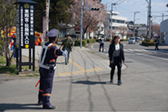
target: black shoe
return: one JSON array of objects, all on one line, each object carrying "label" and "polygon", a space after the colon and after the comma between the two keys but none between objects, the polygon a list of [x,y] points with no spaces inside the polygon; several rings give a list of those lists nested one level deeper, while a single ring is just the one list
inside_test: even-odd
[{"label": "black shoe", "polygon": [[49,106],[43,106],[43,109],[55,109],[55,106],[51,106],[53,105]]},{"label": "black shoe", "polygon": [[113,83],[113,80],[110,80],[110,83]]},{"label": "black shoe", "polygon": [[67,65],[67,63],[64,64]]},{"label": "black shoe", "polygon": [[43,101],[38,101],[38,104],[41,105],[43,104]]},{"label": "black shoe", "polygon": [[123,83],[120,81],[118,81],[118,85],[121,85]]}]

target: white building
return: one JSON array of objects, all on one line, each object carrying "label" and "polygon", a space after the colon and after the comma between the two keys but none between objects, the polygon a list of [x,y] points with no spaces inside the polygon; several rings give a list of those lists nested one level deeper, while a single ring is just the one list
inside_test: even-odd
[{"label": "white building", "polygon": [[[121,32],[117,30],[120,26],[127,27],[127,22],[126,24],[127,18],[128,17],[125,17],[119,16],[119,12],[113,12],[111,17],[111,12],[107,12],[107,14],[106,21],[108,26],[106,28],[106,35],[107,33],[106,37],[109,38],[110,38],[110,29],[114,30],[115,31],[115,35],[120,35],[118,36],[122,37],[120,33]],[[126,36],[126,35],[124,35],[123,37],[125,40]],[[127,32],[124,33],[127,34]]]},{"label": "white building", "polygon": [[138,29],[138,36],[143,37],[145,37],[147,34],[147,27],[141,27],[139,28]]},{"label": "white building", "polygon": [[160,27],[160,43],[163,44],[168,44],[168,19],[163,21],[162,20]]}]

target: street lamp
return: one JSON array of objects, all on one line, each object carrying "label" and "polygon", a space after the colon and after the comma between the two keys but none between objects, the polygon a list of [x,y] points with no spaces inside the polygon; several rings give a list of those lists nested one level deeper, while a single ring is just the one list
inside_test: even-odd
[{"label": "street lamp", "polygon": [[134,12],[134,24],[133,33],[133,37],[135,37],[135,17],[137,13],[141,13],[139,11],[135,11],[137,12]]}]

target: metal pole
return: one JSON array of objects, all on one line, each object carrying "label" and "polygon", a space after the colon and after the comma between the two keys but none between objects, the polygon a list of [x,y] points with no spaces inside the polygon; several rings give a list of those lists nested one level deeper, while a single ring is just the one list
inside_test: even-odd
[{"label": "metal pole", "polygon": [[147,33],[146,40],[148,38],[149,34],[149,2],[146,0],[148,2],[148,6],[147,19]]},{"label": "metal pole", "polygon": [[80,29],[80,48],[82,48],[82,38],[83,30],[82,32],[83,20],[83,0],[81,0],[81,22],[80,26],[81,24]]},{"label": "metal pole", "polygon": [[162,13],[162,22],[164,19],[164,13]]},{"label": "metal pole", "polygon": [[151,36],[151,0],[149,0],[149,16],[148,14],[149,18],[149,22],[148,20],[149,24],[149,37],[148,37],[150,40]]},{"label": "metal pole", "polygon": [[134,22],[133,33],[133,37],[135,37],[135,18],[136,12],[134,12]]},{"label": "metal pole", "polygon": [[112,21],[113,12],[112,14],[113,10],[113,6],[114,4],[112,2],[111,7],[111,19],[110,17],[111,21],[111,23],[110,27],[111,25],[110,30],[110,39],[112,39],[112,25],[113,19]]}]

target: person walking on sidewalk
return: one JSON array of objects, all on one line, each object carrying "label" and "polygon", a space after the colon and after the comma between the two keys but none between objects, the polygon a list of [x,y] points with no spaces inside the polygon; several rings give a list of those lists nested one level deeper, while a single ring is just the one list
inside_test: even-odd
[{"label": "person walking on sidewalk", "polygon": [[121,85],[122,84],[121,79],[121,74],[122,60],[124,64],[125,63],[125,59],[123,45],[121,44],[120,37],[118,36],[114,36],[114,37],[111,44],[109,48],[109,58],[110,62],[111,72],[110,82],[113,83],[113,78],[115,70],[115,66],[117,66],[118,70],[118,85]]},{"label": "person walking on sidewalk", "polygon": [[158,46],[159,44],[159,38],[157,37],[154,42],[155,42],[155,50],[159,50]]},{"label": "person walking on sidewalk", "polygon": [[63,52],[55,46],[55,42],[57,41],[57,37],[59,33],[59,31],[55,29],[51,29],[47,34],[48,39],[49,37],[49,42],[44,43],[42,47],[42,50],[41,55],[39,61],[39,66],[40,78],[40,82],[38,98],[38,104],[41,105],[43,104],[43,109],[55,109],[55,107],[51,105],[50,100],[50,98],[52,90],[54,74],[56,67],[56,61],[58,57],[62,55],[66,57],[67,55],[66,51]]},{"label": "person walking on sidewalk", "polygon": [[100,45],[99,48],[99,52],[101,52],[101,48],[103,53],[104,51],[104,36],[102,36],[99,40]]},{"label": "person walking on sidewalk", "polygon": [[[69,62],[70,53],[72,50],[72,46],[74,50],[75,49],[73,45],[73,42],[69,34],[64,35],[66,36],[66,39],[63,41],[61,47],[60,45],[60,50],[62,48],[63,51],[67,50],[68,54],[67,53],[67,57],[65,57],[65,64],[66,66]],[[63,45],[63,49],[62,47]]]}]

